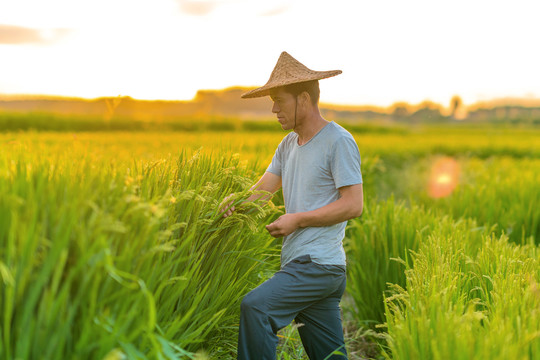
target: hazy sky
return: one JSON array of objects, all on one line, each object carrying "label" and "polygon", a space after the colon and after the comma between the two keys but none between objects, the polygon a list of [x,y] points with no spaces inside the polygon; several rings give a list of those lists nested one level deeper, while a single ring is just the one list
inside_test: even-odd
[{"label": "hazy sky", "polygon": [[141,99],[191,99],[198,89],[219,89],[235,85],[252,86],[265,84],[281,52],[285,51],[313,70],[343,69],[343,75],[321,81],[321,101],[343,104],[370,104],[386,106],[398,101],[417,103],[427,99],[447,105],[453,95],[459,94],[467,104],[482,100],[504,97],[540,97],[540,20],[540,1],[455,0],[451,1],[419,0],[376,1],[346,0],[323,1],[305,0],[58,0],[0,0],[0,94],[47,94],[90,97],[123,95]]}]

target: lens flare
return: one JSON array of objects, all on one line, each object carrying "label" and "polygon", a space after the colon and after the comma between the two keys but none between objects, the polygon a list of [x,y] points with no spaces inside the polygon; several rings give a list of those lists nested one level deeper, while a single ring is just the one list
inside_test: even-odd
[{"label": "lens flare", "polygon": [[452,158],[445,157],[437,160],[432,166],[428,190],[429,196],[436,198],[440,198],[448,196],[452,193],[458,184],[459,172],[459,164]]}]

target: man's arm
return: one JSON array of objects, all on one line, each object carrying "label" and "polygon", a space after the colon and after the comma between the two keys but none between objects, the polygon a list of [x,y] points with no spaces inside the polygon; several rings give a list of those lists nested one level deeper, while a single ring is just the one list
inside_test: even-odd
[{"label": "man's arm", "polygon": [[265,227],[273,237],[282,237],[290,234],[299,228],[308,227],[318,227],[329,226],[360,216],[363,209],[363,189],[362,184],[356,184],[339,188],[340,198],[334,202],[315,210],[305,212],[286,214],[280,217],[274,222]]},{"label": "man's arm", "polygon": [[[281,177],[269,172],[265,172],[258,182],[249,189],[255,191],[264,191],[268,192],[272,194],[281,188],[282,182]],[[229,217],[236,208],[232,205],[232,201],[227,201],[235,194],[230,194],[221,202],[220,208],[223,213],[223,217]],[[271,194],[255,193],[245,200],[247,201],[254,201],[260,199],[266,201],[270,199]]]}]

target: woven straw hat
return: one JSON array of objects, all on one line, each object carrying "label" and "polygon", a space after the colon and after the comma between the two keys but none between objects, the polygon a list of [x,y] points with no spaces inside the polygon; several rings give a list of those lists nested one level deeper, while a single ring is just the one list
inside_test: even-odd
[{"label": "woven straw hat", "polygon": [[245,98],[253,98],[266,96],[270,94],[270,90],[282,86],[297,83],[327,78],[341,74],[342,70],[319,71],[315,71],[308,68],[302,64],[286,52],[282,52],[275,66],[267,83],[263,86],[245,93],[240,97]]}]

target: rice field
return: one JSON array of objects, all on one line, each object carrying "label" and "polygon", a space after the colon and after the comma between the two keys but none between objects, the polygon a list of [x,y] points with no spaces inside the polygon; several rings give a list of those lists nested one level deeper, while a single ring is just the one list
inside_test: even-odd
[{"label": "rice field", "polygon": [[[263,226],[284,212],[279,192],[268,205],[242,202],[250,195],[246,190],[263,173],[284,133],[247,131],[208,132],[39,132],[0,132],[0,359],[235,359],[240,300],[246,293],[272,275],[279,267],[280,241],[267,234]],[[383,133],[353,131],[361,152],[365,197],[364,215],[348,223],[345,242],[348,260],[348,287],[342,303],[347,347],[351,359],[540,359],[540,140],[539,128],[452,127],[421,128]],[[307,359],[293,325],[280,332],[279,359]],[[223,220],[217,208],[222,198],[236,192],[236,214]]]}]

